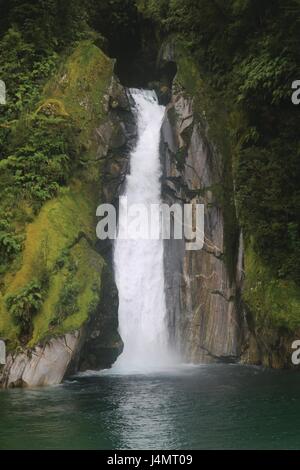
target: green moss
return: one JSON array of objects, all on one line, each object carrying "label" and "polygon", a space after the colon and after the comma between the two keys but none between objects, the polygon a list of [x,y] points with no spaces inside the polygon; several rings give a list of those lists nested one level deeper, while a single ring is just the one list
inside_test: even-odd
[{"label": "green moss", "polygon": [[77,137],[77,145],[78,149],[84,148],[85,155],[81,155],[85,160],[95,157],[95,141],[92,139],[91,130],[96,128],[101,122],[105,114],[105,96],[110,84],[114,65],[114,61],[110,59],[97,47],[90,41],[82,41],[73,53],[61,67],[57,76],[46,85],[44,92],[45,99],[41,101],[38,110],[42,109],[51,99],[57,107],[71,117],[75,125],[81,130]]},{"label": "green moss", "polygon": [[[82,239],[70,249],[67,259],[76,263],[76,270],[73,270],[71,276],[67,266],[64,267],[55,274],[51,276],[50,286],[47,297],[39,314],[35,317],[33,325],[34,327],[33,334],[29,346],[33,345],[51,334],[51,336],[75,330],[81,327],[98,305],[100,300],[101,274],[104,263],[103,259],[90,246],[85,239]],[[57,322],[57,308],[59,304],[63,290],[68,282],[76,285],[76,302],[78,307],[74,313],[63,318],[61,322]]]},{"label": "green moss", "polygon": [[[90,41],[83,41],[65,61],[56,74],[46,85],[36,109],[29,114],[21,116],[20,121],[26,126],[17,123],[12,133],[12,139],[16,148],[26,145],[28,137],[33,131],[31,127],[37,119],[50,128],[55,123],[58,133],[60,120],[63,127],[67,121],[72,143],[72,173],[67,186],[58,187],[56,196],[42,205],[38,212],[24,199],[17,200],[18,219],[14,227],[23,234],[25,239],[22,251],[1,278],[0,307],[0,336],[8,340],[8,348],[15,348],[19,342],[20,329],[13,320],[6,306],[6,299],[32,282],[39,281],[43,271],[47,270],[50,274],[48,287],[42,307],[33,318],[33,332],[28,346],[32,346],[47,336],[66,332],[79,328],[99,302],[101,275],[103,260],[84,239],[78,235],[82,234],[94,244],[95,238],[95,214],[100,188],[100,167],[96,159],[97,144],[94,133],[96,128],[104,118],[106,111],[105,95],[111,82],[114,62],[107,57]],[[62,253],[67,266],[73,260],[77,267],[73,274],[78,290],[77,309],[58,323],[53,322],[61,296],[62,289],[70,273],[62,261]],[[10,201],[5,201],[5,211],[9,207]],[[14,211],[11,219],[16,220]],[[55,132],[52,139],[55,143]]]},{"label": "green moss", "polygon": [[59,116],[68,117],[69,115],[66,111],[64,107],[64,103],[61,101],[56,99],[50,98],[50,99],[43,101],[38,107],[34,114],[36,115],[40,113],[45,115],[48,116]]},{"label": "green moss", "polygon": [[300,327],[300,288],[292,281],[275,279],[272,275],[271,270],[263,264],[253,249],[252,243],[248,243],[245,252],[245,264],[246,278],[243,293],[243,297],[255,319],[256,328],[284,327],[292,331]]},{"label": "green moss", "polygon": [[196,63],[186,50],[179,43],[176,47],[176,58],[178,69],[176,77],[176,81],[183,85],[185,89],[189,95],[197,97],[201,91],[204,85],[204,83],[200,76],[199,69]]},{"label": "green moss", "polygon": [[[27,228],[21,267],[16,273],[9,273],[4,277],[5,294],[0,297],[0,306],[1,310],[0,321],[0,327],[1,335],[12,341],[17,340],[18,330],[12,323],[12,319],[6,311],[5,298],[28,284],[31,280],[40,278],[40,270],[45,267],[52,272],[63,250],[67,249],[74,241],[80,232],[84,232],[89,238],[94,239],[95,214],[96,200],[92,188],[75,180],[69,188],[65,188],[58,197],[46,203],[33,223],[29,224]],[[42,315],[37,315],[38,326],[42,322],[43,326],[34,331],[34,342],[38,341],[41,335],[45,333],[52,314],[44,306]],[[49,298],[55,297],[63,280],[63,274],[51,277],[49,293],[45,302],[49,306]],[[84,257],[81,253],[80,258],[84,265]],[[54,301],[50,300],[51,306]]]}]

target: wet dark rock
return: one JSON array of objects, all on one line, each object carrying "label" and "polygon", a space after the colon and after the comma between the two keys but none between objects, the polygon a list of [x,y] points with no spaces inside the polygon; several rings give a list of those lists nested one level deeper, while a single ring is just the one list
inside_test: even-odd
[{"label": "wet dark rock", "polygon": [[101,295],[100,293],[101,300],[97,309],[98,313],[92,316],[85,327],[85,340],[79,356],[77,359],[76,369],[81,371],[89,369],[96,370],[111,367],[123,349],[123,344],[118,332],[118,292],[114,280],[112,270],[106,263],[102,274]]}]

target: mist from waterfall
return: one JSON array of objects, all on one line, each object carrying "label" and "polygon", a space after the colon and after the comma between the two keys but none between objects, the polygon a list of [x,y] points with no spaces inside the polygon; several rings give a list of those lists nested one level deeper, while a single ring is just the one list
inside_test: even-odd
[{"label": "mist from waterfall", "polygon": [[[113,370],[123,372],[141,372],[166,367],[171,361],[168,345],[168,336],[166,316],[166,302],[164,288],[163,243],[161,238],[156,240],[150,239],[127,240],[116,237],[114,253],[114,262],[116,281],[119,293],[119,331],[124,343],[124,350],[113,367]],[[160,132],[165,108],[159,104],[155,92],[150,90],[130,89],[130,94],[134,103],[133,110],[136,115],[138,135],[136,146],[130,156],[130,173],[126,176],[125,193],[128,208],[133,204],[142,204],[148,207],[152,204],[159,204],[161,200],[161,169],[159,152]],[[125,223],[125,213],[121,205],[119,215],[119,233]]]}]

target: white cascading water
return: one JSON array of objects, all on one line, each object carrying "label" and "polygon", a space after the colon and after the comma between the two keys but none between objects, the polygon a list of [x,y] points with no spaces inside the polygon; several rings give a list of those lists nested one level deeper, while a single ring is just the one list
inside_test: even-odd
[{"label": "white cascading water", "polygon": [[[146,371],[164,367],[169,364],[168,337],[166,319],[166,310],[164,285],[163,250],[163,242],[161,238],[156,240],[150,239],[127,240],[116,237],[114,253],[114,259],[116,282],[119,293],[119,331],[124,343],[124,350],[113,367],[113,370],[124,372]],[[161,186],[160,182],[161,170],[159,153],[160,131],[164,113],[164,107],[159,105],[154,91],[147,90],[131,89],[130,92],[135,104],[134,110],[137,118],[138,134],[137,144],[130,157],[130,172],[126,179],[125,194],[128,208],[133,204],[143,204],[149,208],[150,204],[159,204],[161,196]],[[125,213],[120,209],[119,216],[119,232],[124,222]]]}]

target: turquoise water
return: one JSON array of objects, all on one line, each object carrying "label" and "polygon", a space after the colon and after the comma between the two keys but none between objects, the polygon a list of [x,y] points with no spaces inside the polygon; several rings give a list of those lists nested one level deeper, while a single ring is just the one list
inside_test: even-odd
[{"label": "turquoise water", "polygon": [[300,375],[294,372],[266,370],[236,365],[211,365],[198,367],[187,367],[166,373],[131,376],[100,375],[76,377],[59,386],[30,390],[15,389],[0,392],[0,449],[193,449],[300,449]]}]

